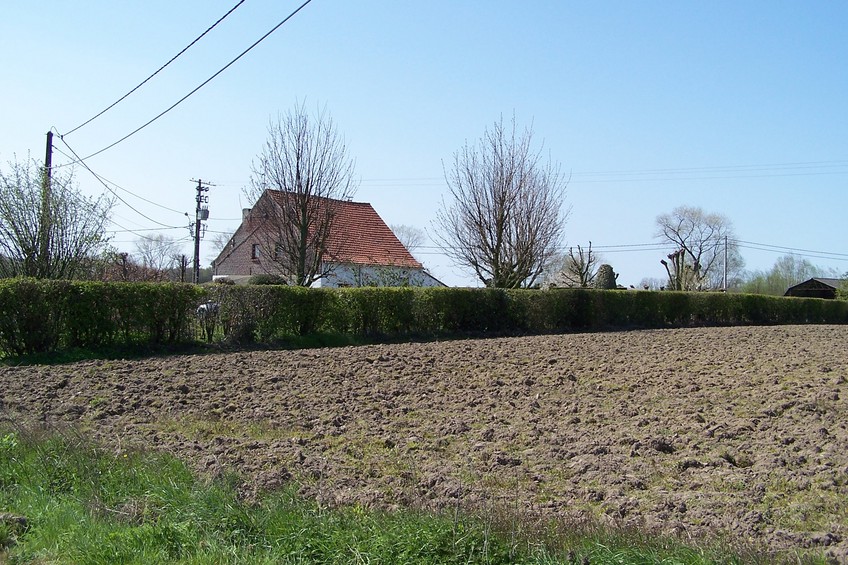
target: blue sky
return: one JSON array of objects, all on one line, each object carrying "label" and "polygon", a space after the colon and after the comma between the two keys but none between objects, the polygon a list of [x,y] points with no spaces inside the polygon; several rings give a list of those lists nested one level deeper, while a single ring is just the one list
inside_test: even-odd
[{"label": "blue sky", "polygon": [[[637,246],[654,242],[655,216],[685,204],[726,215],[733,223],[748,269],[768,269],[789,247],[829,270],[848,271],[848,64],[848,2],[634,2],[314,0],[285,25],[184,103],[129,139],[88,161],[93,171],[157,206],[118,190],[134,210],[120,203],[115,211],[116,231],[113,244],[131,252],[138,234],[163,233],[190,243],[184,212],[194,213],[194,177],[211,181],[209,231],[227,231],[237,227],[252,160],[262,148],[269,119],[305,100],[311,107],[325,106],[345,137],[361,183],[355,200],[371,202],[388,224],[412,224],[429,231],[446,191],[443,166],[467,140],[474,142],[500,115],[534,127],[535,139],[571,176],[564,205],[571,209],[563,245],[592,244],[628,285],[663,276],[662,249]],[[117,2],[10,2],[0,19],[0,47],[4,76],[0,99],[0,161],[44,156],[45,134],[51,127],[64,134],[97,113],[162,65],[234,5],[236,0]],[[148,84],[93,122],[64,138],[80,156],[100,150],[156,116],[223,66],[300,5],[301,1],[246,0],[232,15]],[[450,284],[474,284],[473,278],[430,247],[416,253],[434,275]],[[85,193],[96,194],[105,189],[80,167],[76,175]],[[69,161],[57,152],[56,163]]]}]

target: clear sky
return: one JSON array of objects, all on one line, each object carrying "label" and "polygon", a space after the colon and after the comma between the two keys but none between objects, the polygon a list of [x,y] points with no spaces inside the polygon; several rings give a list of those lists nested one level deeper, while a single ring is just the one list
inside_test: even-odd
[{"label": "clear sky", "polygon": [[[466,141],[475,141],[500,115],[534,127],[535,139],[571,176],[564,205],[571,209],[563,245],[592,245],[620,274],[619,283],[637,285],[644,277],[663,278],[663,250],[653,247],[656,216],[683,204],[726,215],[733,223],[748,270],[767,270],[790,247],[818,266],[848,272],[848,1],[610,1],[314,0],[286,24],[185,102],[129,139],[87,161],[93,171],[123,188],[117,191],[135,210],[121,203],[115,209],[115,230],[114,245],[130,252],[137,236],[163,233],[191,244],[185,211],[193,217],[195,178],[211,181],[209,231],[232,231],[238,224],[251,163],[265,141],[269,119],[303,101],[310,107],[326,106],[346,140],[361,182],[355,200],[370,202],[387,223],[414,225],[429,231],[446,191],[443,166]],[[51,127],[63,135],[100,111],[156,70],[236,4],[236,0],[137,1],[5,2],[0,19],[0,53],[3,76],[0,91],[0,161],[44,156],[45,134]],[[232,15],[145,86],[92,123],[64,137],[79,155],[94,153],[144,124],[203,82],[299,6],[303,0],[246,0]],[[451,265],[434,247],[416,253],[434,275],[449,284],[475,284],[471,274]],[[77,166],[77,178],[84,192],[95,195],[106,190],[85,170]],[[205,265],[212,259],[208,234],[201,255]],[[56,152],[54,165],[71,160]],[[57,138],[56,150],[70,152]]]}]

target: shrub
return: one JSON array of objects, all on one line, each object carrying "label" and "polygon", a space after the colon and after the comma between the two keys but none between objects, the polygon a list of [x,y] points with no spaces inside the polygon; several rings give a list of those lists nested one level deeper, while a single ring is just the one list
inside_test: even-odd
[{"label": "shrub", "polygon": [[595,288],[605,290],[617,289],[617,275],[609,264],[602,264],[598,269],[595,279]]},{"label": "shrub", "polygon": [[6,355],[24,355],[54,351],[59,344],[60,328],[63,312],[55,298],[57,294],[56,290],[62,283],[58,281],[39,281],[27,278],[0,279],[0,351]]},{"label": "shrub", "polygon": [[252,276],[248,279],[247,283],[251,285],[285,285],[287,284],[284,278],[278,275],[272,274],[257,274]]}]

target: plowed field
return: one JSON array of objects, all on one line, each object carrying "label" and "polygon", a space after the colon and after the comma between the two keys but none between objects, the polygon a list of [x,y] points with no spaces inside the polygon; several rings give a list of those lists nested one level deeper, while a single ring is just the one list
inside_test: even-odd
[{"label": "plowed field", "polygon": [[719,536],[772,549],[813,548],[848,562],[848,326],[779,326],[663,330],[400,344],[315,350],[220,353],[121,361],[91,361],[58,366],[7,367],[0,369],[0,419],[47,423],[83,430],[117,450],[140,447],[170,451],[209,475],[232,469],[246,477],[245,496],[295,480],[304,494],[329,503],[356,503],[378,507],[412,506],[443,509],[504,507],[519,513],[585,518],[695,538]]}]

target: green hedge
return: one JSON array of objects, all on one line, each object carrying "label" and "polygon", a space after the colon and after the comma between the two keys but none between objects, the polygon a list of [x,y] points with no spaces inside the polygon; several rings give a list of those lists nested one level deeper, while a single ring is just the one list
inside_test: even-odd
[{"label": "green hedge", "polygon": [[219,285],[210,291],[211,298],[221,305],[221,321],[224,332],[231,341],[269,343],[289,337],[320,333],[344,334],[369,339],[466,335],[493,335],[598,330],[617,328],[655,328],[692,326],[829,323],[848,323],[848,301],[835,301],[735,294],[633,291],[608,291],[589,289],[517,290],[445,288],[392,288],[308,289],[280,286],[252,287]]},{"label": "green hedge", "polygon": [[108,283],[69,281],[40,281],[20,278],[0,280],[0,354],[18,356],[74,348],[93,349],[114,346],[170,344],[195,340],[194,310],[204,294],[203,289],[194,285],[173,283]]},{"label": "green hedge", "polygon": [[[294,337],[318,334],[343,334],[358,339],[378,340],[411,337],[474,336],[597,330],[616,328],[654,328],[708,325],[742,325],[828,323],[848,323],[848,301],[775,297],[762,295],[574,289],[528,290],[421,288],[308,289],[278,285],[195,285],[172,283],[109,283],[0,279],[0,355],[17,356],[75,348],[95,350],[106,347],[169,344],[210,339],[241,343],[275,343]],[[197,306],[206,301],[217,304],[214,315],[201,320],[196,314]]]}]

